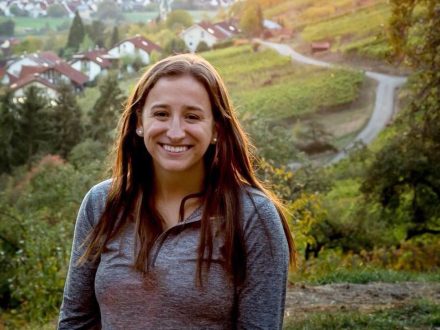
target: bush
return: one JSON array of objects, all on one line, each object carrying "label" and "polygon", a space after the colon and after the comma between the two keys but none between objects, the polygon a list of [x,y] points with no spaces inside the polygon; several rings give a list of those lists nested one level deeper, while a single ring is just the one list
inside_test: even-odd
[{"label": "bush", "polygon": [[209,51],[210,49],[210,48],[206,42],[202,41],[197,45],[196,53],[200,53],[202,52]]}]

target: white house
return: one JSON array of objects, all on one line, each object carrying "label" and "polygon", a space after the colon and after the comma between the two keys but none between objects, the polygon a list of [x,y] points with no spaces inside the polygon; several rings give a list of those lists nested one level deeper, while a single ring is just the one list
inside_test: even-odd
[{"label": "white house", "polygon": [[108,70],[112,64],[107,58],[107,50],[103,49],[99,49],[91,51],[85,52],[79,54],[75,54],[69,64],[76,70],[80,71],[88,76],[89,81],[93,81],[98,75],[103,74],[107,74]]},{"label": "white house", "polygon": [[228,39],[239,33],[239,31],[235,24],[231,22],[224,21],[212,24],[208,22],[201,22],[193,25],[181,32],[180,36],[184,41],[187,47],[190,51],[194,53],[198,47],[199,43],[204,42],[210,47],[217,43]]},{"label": "white house", "polygon": [[135,58],[139,57],[142,61],[143,64],[150,64],[150,56],[153,51],[161,51],[161,49],[158,45],[147,39],[141,36],[137,35],[137,36],[121,41],[108,51],[110,58],[120,59],[120,58],[125,56]]},{"label": "white house", "polygon": [[35,53],[28,55],[23,55],[9,63],[7,69],[8,73],[18,77],[20,74],[22,66],[51,66],[56,64],[58,62],[63,60],[58,57],[55,53],[48,51],[47,52]]},{"label": "white house", "polygon": [[13,93],[13,99],[17,102],[21,102],[27,88],[34,86],[42,90],[43,94],[47,97],[51,99],[57,98],[58,94],[56,87],[45,79],[40,77],[37,73],[33,75],[30,75],[23,79],[12,84],[10,87]]}]

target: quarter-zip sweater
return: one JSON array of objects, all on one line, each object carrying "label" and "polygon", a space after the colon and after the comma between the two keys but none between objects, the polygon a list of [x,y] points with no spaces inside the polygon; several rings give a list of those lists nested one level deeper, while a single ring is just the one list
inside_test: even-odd
[{"label": "quarter-zip sweater", "polygon": [[196,266],[202,210],[198,209],[185,220],[163,232],[156,240],[149,256],[150,269],[145,276],[134,269],[135,252],[135,229],[133,224],[127,224],[120,234],[108,243],[98,261],[79,265],[77,261],[84,251],[82,243],[99,220],[104,209],[111,181],[107,180],[93,187],[86,195],[81,205],[76,222],[70,263],[64,291],[58,326],[59,330],[70,329],[140,329],[282,329],[289,253],[280,218],[272,202],[262,192],[248,187],[241,192],[242,216],[240,223],[243,229],[246,255],[246,277],[243,284],[236,287],[231,277],[224,268],[224,259],[221,252],[224,240],[218,226],[214,223],[213,253],[211,267],[204,278],[202,287],[196,285]]}]

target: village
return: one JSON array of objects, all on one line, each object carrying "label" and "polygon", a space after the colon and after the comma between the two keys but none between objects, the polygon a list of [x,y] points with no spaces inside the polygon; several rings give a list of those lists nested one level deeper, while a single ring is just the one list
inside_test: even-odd
[{"label": "village", "polygon": [[[108,74],[110,70],[120,69],[122,61],[128,62],[124,70],[118,70],[117,74],[119,78],[149,64],[163,54],[163,45],[154,42],[139,34],[138,34],[121,40],[108,49],[96,46],[86,51],[73,53],[68,59],[64,59],[51,50],[42,51],[16,56],[12,55],[0,64],[0,84],[9,87],[13,94],[13,102],[23,102],[23,97],[27,88],[31,86],[37,86],[46,97],[53,100],[57,98],[58,94],[57,90],[61,83],[70,85],[75,92],[79,93],[89,86],[93,85],[99,78]],[[238,21],[234,18],[213,23],[206,21],[196,23],[178,32],[176,38],[184,43],[184,51],[193,52],[211,49],[217,45],[232,45],[232,40],[242,36]],[[265,35],[270,36],[275,35],[290,34],[277,23],[269,20],[264,20]],[[16,38],[5,38],[0,46],[4,54],[12,54],[11,49],[21,41]]]}]

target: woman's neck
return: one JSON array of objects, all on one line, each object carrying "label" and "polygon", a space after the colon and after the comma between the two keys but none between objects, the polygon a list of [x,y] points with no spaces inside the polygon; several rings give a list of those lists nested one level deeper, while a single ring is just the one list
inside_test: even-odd
[{"label": "woman's neck", "polygon": [[203,175],[172,175],[168,174],[166,175],[155,175],[155,194],[156,200],[168,201],[177,200],[182,200],[186,196],[197,193],[201,192],[203,188]]}]

